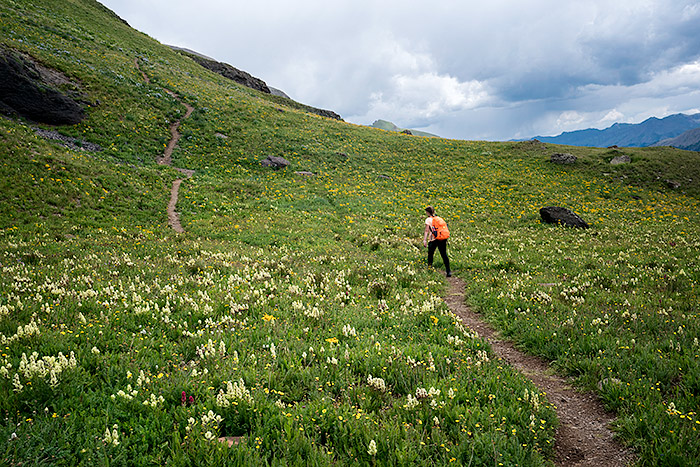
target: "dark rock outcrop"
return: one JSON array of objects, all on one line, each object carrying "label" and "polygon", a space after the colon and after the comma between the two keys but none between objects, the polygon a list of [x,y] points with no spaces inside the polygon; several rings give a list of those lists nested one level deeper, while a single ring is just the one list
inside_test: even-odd
[{"label": "dark rock outcrop", "polygon": [[[71,125],[79,123],[85,116],[85,112],[82,106],[72,98],[55,88],[47,78],[52,74],[54,78],[60,75],[58,72],[41,67],[32,60],[18,53],[5,48],[0,48],[0,112],[10,115],[16,114],[34,121],[54,125]],[[68,82],[67,78],[62,79]]]},{"label": "dark rock outcrop", "polygon": [[220,62],[191,50],[174,46],[168,46],[173,49],[189,57],[201,66],[211,71],[234,81],[240,84],[267,94],[279,97],[286,100],[285,104],[289,105],[290,107],[298,109],[324,117],[343,121],[342,117],[338,114],[330,110],[316,108],[299,103],[291,99],[283,92],[275,88],[271,88],[262,80],[253,76],[226,63]]},{"label": "dark rock outcrop", "polygon": [[539,212],[543,222],[547,223],[558,224],[566,226],[586,229],[590,227],[583,219],[573,212],[566,208],[553,206],[541,208]]},{"label": "dark rock outcrop", "polygon": [[338,120],[343,120],[341,116],[335,112],[330,110],[325,109],[313,108],[309,108],[311,112],[315,114],[323,117],[330,118]]},{"label": "dark rock outcrop", "polygon": [[413,134],[411,130],[407,129],[404,130],[400,132],[403,134],[410,135],[412,136]]},{"label": "dark rock outcrop", "polygon": [[204,57],[193,54],[188,54],[194,61],[203,67],[245,86],[271,95],[271,90],[264,81],[251,75],[228,64],[204,58]]},{"label": "dark rock outcrop", "polygon": [[291,163],[282,157],[278,156],[269,156],[260,162],[263,167],[270,167],[274,169],[284,168]]},{"label": "dark rock outcrop", "polygon": [[575,155],[568,153],[555,153],[550,156],[550,162],[560,164],[571,164],[575,163],[577,159]]}]

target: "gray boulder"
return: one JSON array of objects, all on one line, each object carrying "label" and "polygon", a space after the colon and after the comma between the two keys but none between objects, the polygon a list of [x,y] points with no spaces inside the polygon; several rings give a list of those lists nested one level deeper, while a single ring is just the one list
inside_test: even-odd
[{"label": "gray boulder", "polygon": [[629,155],[616,155],[610,162],[611,165],[619,165],[629,163],[631,162],[631,159]]},{"label": "gray boulder", "polygon": [[564,225],[565,226],[587,229],[589,226],[583,219],[573,212],[566,208],[553,206],[541,208],[539,212],[543,222],[547,223]]},{"label": "gray boulder", "polygon": [[577,159],[575,155],[568,153],[555,153],[550,156],[550,162],[560,164],[571,164],[575,163]]},{"label": "gray boulder", "polygon": [[263,167],[270,167],[276,169],[287,167],[291,163],[282,157],[278,156],[269,156],[260,162]]}]

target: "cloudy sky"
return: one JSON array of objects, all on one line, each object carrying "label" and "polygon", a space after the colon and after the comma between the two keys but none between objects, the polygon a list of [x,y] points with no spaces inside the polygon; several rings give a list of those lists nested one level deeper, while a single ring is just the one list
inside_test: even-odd
[{"label": "cloudy sky", "polygon": [[402,127],[422,129],[448,138],[498,140],[548,135],[584,128],[604,128],[616,122],[638,123],[649,117],[700,111],[700,3],[696,0],[435,0],[427,1],[405,0],[260,0],[253,2],[217,0],[100,0],[135,28],[164,43],[189,48],[247,71],[300,102],[338,112],[346,121],[368,125],[378,118],[391,121]]}]

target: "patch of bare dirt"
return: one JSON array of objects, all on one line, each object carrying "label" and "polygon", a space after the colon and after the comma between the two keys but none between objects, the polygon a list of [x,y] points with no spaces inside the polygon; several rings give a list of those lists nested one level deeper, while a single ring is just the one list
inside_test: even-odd
[{"label": "patch of bare dirt", "polygon": [[451,311],[463,321],[466,326],[475,331],[483,338],[488,341],[497,357],[503,360],[533,381],[540,391],[545,393],[551,404],[555,407],[560,424],[556,433],[555,454],[555,462],[556,466],[599,467],[627,466],[634,463],[635,458],[632,451],[624,447],[616,440],[609,426],[614,419],[614,415],[606,411],[594,394],[578,392],[562,378],[552,374],[547,362],[537,357],[525,353],[515,348],[512,342],[501,339],[496,331],[465,303],[465,289],[464,282],[455,276],[447,279],[449,284],[448,294],[445,300]]}]

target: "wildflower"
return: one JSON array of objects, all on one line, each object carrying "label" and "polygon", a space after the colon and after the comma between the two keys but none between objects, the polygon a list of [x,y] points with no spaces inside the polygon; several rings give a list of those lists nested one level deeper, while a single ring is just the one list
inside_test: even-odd
[{"label": "wildflower", "polygon": [[111,444],[115,446],[120,445],[119,441],[118,424],[114,424],[111,433],[108,426],[104,435],[102,441],[107,444]]},{"label": "wildflower", "polygon": [[20,381],[19,374],[15,373],[13,380],[13,390],[16,392],[21,392],[23,388],[23,386]]},{"label": "wildflower", "polygon": [[382,378],[373,378],[372,375],[368,375],[367,381],[370,386],[371,387],[381,392],[385,392],[387,390],[385,382]]},{"label": "wildflower", "polygon": [[262,321],[268,322],[273,321],[277,318],[272,315],[265,313],[262,318],[264,320]]},{"label": "wildflower", "polygon": [[415,398],[410,394],[408,394],[407,398],[407,402],[404,406],[404,408],[408,409],[412,409],[418,406],[420,403],[417,398]]},{"label": "wildflower", "polygon": [[371,456],[375,456],[377,453],[377,448],[375,440],[371,440],[369,444],[368,453]]}]

